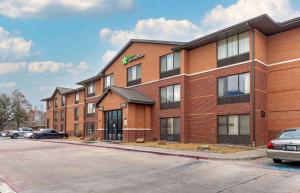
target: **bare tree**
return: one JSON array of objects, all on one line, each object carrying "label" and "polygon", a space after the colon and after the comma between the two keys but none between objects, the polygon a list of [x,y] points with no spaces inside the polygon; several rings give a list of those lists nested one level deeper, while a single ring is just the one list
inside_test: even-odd
[{"label": "bare tree", "polygon": [[0,97],[0,131],[4,130],[5,126],[12,120],[12,116],[13,112],[12,111],[12,103],[11,98],[7,95],[5,94],[1,94]]},{"label": "bare tree", "polygon": [[21,124],[26,123],[27,117],[27,110],[31,109],[32,107],[30,103],[27,100],[25,96],[20,90],[16,89],[17,90],[14,90],[11,97],[12,105],[12,109],[13,115],[12,113],[13,120],[16,124],[19,129],[20,125]]}]

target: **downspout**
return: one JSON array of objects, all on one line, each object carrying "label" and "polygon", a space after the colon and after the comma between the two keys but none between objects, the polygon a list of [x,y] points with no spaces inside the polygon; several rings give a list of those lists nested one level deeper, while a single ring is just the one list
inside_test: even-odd
[{"label": "downspout", "polygon": [[253,140],[252,144],[254,148],[256,145],[256,107],[255,88],[255,55],[255,32],[253,28],[251,28],[249,24],[248,24],[250,31],[251,29],[252,35],[252,110],[253,118],[252,116],[253,126]]}]

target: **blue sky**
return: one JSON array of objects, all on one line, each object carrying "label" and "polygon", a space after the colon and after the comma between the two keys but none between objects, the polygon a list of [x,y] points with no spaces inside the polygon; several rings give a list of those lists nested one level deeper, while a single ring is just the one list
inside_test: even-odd
[{"label": "blue sky", "polygon": [[187,41],[266,12],[277,21],[281,21],[300,16],[300,2],[296,0],[229,0],[225,1],[215,0],[191,0],[187,1],[173,0],[87,0],[83,1],[77,0],[41,0],[37,2],[30,0],[26,1],[18,0],[1,0],[0,5],[0,93],[8,93],[17,88],[22,90],[32,104],[41,107],[40,99],[51,95],[55,86],[76,87],[75,83],[83,79],[97,74],[100,70],[130,38],[137,38],[158,39],[180,41]]}]

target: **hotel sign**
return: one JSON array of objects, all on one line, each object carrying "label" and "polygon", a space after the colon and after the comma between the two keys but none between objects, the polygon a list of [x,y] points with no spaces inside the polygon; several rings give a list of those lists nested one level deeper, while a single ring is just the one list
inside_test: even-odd
[{"label": "hotel sign", "polygon": [[126,65],[132,61],[139,59],[144,57],[144,54],[137,54],[133,55],[128,55],[123,57],[122,62],[125,66]]}]

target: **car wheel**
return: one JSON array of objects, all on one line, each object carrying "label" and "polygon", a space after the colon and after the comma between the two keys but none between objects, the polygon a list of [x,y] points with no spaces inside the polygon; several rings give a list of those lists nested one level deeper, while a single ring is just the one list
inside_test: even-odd
[{"label": "car wheel", "polygon": [[276,163],[282,163],[282,160],[280,159],[273,159],[273,162]]},{"label": "car wheel", "polygon": [[17,139],[18,138],[18,134],[14,134],[10,137],[13,139]]}]

